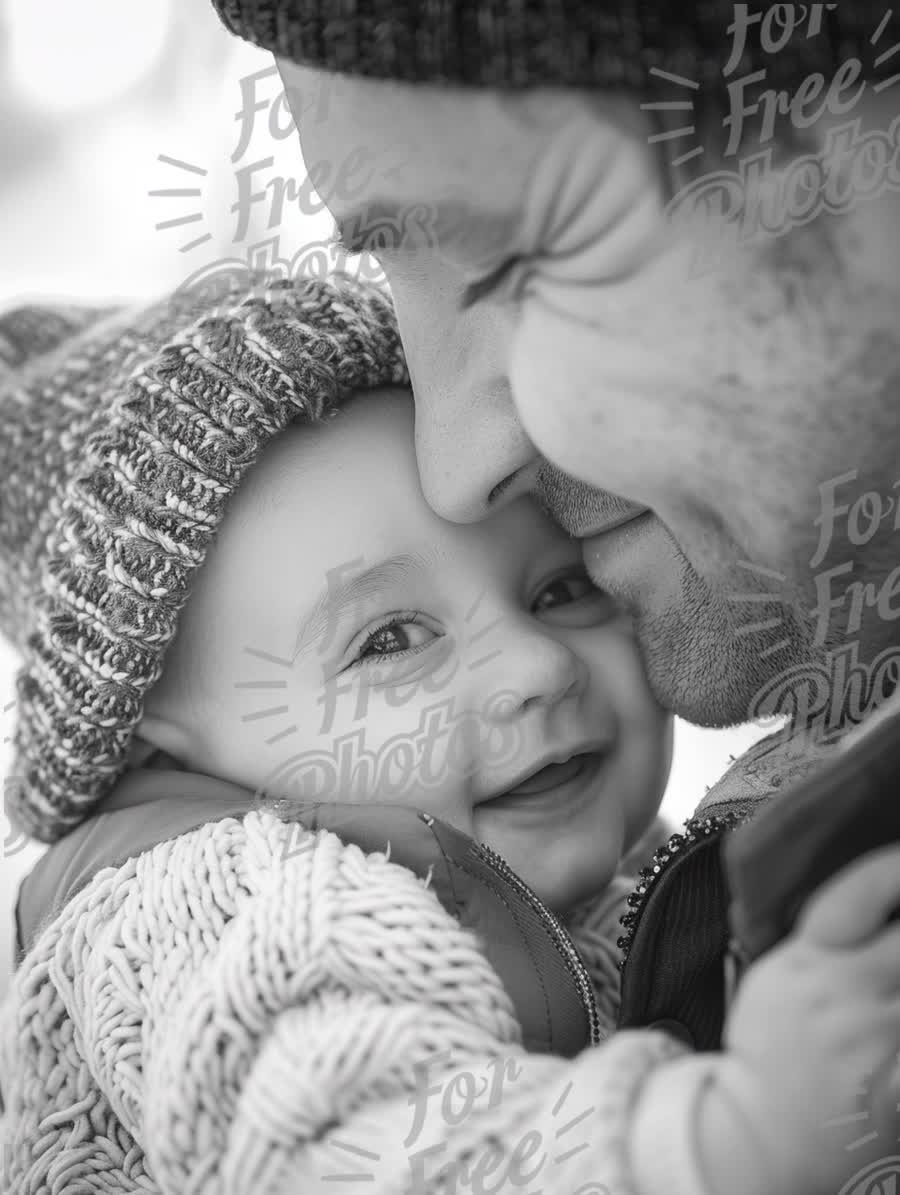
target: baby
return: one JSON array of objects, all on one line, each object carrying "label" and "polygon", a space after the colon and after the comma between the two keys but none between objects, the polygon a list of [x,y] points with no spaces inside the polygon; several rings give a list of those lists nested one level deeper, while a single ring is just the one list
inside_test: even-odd
[{"label": "baby", "polygon": [[355,398],[324,425],[291,425],[267,447],[237,494],[183,613],[163,676],[145,703],[140,735],[188,767],[277,797],[405,804],[441,819],[497,852],[552,910],[562,913],[606,888],[624,855],[650,827],[663,796],[671,755],[671,720],[651,695],[627,616],[590,583],[576,541],[560,530],[528,496],[516,499],[479,524],[453,525],[435,516],[421,494],[414,451],[413,404],[409,391],[384,390]]},{"label": "baby", "polygon": [[627,618],[586,579],[578,547],[528,498],[511,496],[482,522],[452,526],[433,516],[418,485],[413,411],[393,315],[383,295],[358,285],[293,283],[236,290],[214,306],[190,295],[88,333],[60,317],[57,338],[77,332],[72,354],[28,375],[42,403],[3,398],[9,437],[1,596],[4,627],[23,648],[18,742],[21,778],[10,812],[51,847],[23,888],[18,913],[24,955],[2,1013],[0,1161],[3,1190],[223,1192],[403,1191],[457,1193],[539,1188],[551,1195],[654,1195],[658,1191],[819,1193],[841,1172],[818,1115],[885,1045],[900,986],[899,951],[874,931],[900,888],[896,851],[865,862],[820,896],[789,943],[750,969],[730,1016],[725,1054],[693,1054],[661,1029],[615,1033],[619,919],[632,884],[622,860],[651,839],[670,764],[671,721],[651,697]]}]

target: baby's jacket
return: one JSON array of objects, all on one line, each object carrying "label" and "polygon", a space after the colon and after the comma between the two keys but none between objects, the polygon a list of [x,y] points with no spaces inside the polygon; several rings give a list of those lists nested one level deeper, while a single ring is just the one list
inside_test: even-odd
[{"label": "baby's jacket", "polygon": [[[478,1195],[539,1190],[549,1195],[699,1190],[689,1145],[693,1098],[704,1075],[684,1046],[658,1029],[614,1032],[618,1005],[620,914],[636,880],[624,867],[605,892],[577,908],[563,926],[498,857],[446,824],[413,809],[386,805],[325,805],[301,812],[261,805],[253,793],[236,785],[179,770],[163,756],[126,774],[95,815],[48,850],[22,887],[18,908],[20,963],[0,1012],[1,1190],[19,1195],[200,1195],[338,1195],[348,1192]],[[652,1156],[632,1135],[637,1100],[654,1132]],[[636,1183],[631,1160],[641,1147],[643,1186]]]}]

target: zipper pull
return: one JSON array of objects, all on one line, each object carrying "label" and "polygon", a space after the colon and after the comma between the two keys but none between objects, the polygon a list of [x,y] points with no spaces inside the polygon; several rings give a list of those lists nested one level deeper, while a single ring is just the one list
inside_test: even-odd
[{"label": "zipper pull", "polygon": [[749,963],[745,949],[738,938],[732,934],[729,940],[723,962],[724,982],[724,1003],[726,1014],[732,1005],[739,983]]}]

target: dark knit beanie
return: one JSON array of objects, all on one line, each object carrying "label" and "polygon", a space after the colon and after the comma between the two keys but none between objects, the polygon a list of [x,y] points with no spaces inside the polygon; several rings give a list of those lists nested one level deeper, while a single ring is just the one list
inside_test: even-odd
[{"label": "dark knit beanie", "polygon": [[[546,86],[615,87],[653,93],[667,87],[670,100],[674,89],[654,73],[660,69],[695,83],[700,94],[723,101],[723,71],[731,56],[733,36],[727,32],[736,12],[730,0],[368,0],[212,0],[229,31],[283,58],[333,71],[401,81],[501,87]],[[859,58],[866,78],[896,74],[896,58],[886,52],[900,40],[900,7],[870,0],[846,0],[834,5],[751,4],[752,14],[793,9],[799,18],[794,33],[777,53],[767,52],[760,38],[760,22],[752,25],[745,55],[730,77],[766,70],[766,86],[795,92],[805,77],[818,70],[829,80],[846,60]],[[772,41],[777,41],[778,24],[774,24]]]},{"label": "dark knit beanie", "polygon": [[391,302],[379,288],[348,279],[284,281],[237,272],[224,288],[189,289],[140,310],[21,307],[0,319],[0,629],[23,656],[17,683],[14,784],[7,786],[7,813],[14,825],[43,842],[54,842],[89,814],[123,772],[146,694],[159,677],[196,569],[202,564],[232,495],[268,441],[293,420],[322,420],[355,391],[409,381]]}]

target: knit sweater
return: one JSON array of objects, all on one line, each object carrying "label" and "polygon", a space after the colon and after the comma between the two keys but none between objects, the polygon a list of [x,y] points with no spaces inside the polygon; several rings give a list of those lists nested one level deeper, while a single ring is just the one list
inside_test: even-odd
[{"label": "knit sweater", "polygon": [[[640,1190],[700,1190],[688,1149],[692,1099],[703,1069],[678,1060],[686,1051],[668,1035],[654,1030],[622,1032],[570,1058],[527,1050],[515,1002],[489,959],[490,922],[474,928],[449,913],[426,876],[325,829],[310,830],[263,807],[218,818],[95,873],[42,928],[20,966],[0,1014],[0,1061],[5,1109],[0,1128],[2,1190],[16,1195],[247,1194],[359,1190],[427,1193],[519,1189],[525,1174],[548,1195],[621,1195]],[[573,912],[567,927],[592,980],[602,1035],[612,1031],[617,1013],[617,922],[635,879],[623,870],[604,893]],[[631,1166],[633,1105],[641,1097],[657,1102],[647,1113],[659,1131],[656,1181],[638,1188]],[[543,963],[509,942],[500,963],[508,975]],[[671,1078],[643,1095],[648,1079],[666,1065]]]}]

